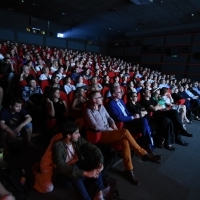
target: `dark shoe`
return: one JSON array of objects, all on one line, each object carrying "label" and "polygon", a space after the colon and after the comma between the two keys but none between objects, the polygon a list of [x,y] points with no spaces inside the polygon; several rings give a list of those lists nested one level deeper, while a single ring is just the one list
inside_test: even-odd
[{"label": "dark shoe", "polygon": [[143,161],[148,161],[146,160],[153,162],[161,164],[163,162],[159,161],[163,158],[162,157],[161,155],[157,155],[147,154],[141,157]]},{"label": "dark shoe", "polygon": [[133,172],[133,170],[129,170],[131,171],[128,170],[126,171],[125,171],[127,179],[132,183],[135,185],[140,185],[140,183],[136,178]]},{"label": "dark shoe", "polygon": [[182,140],[183,139],[179,139],[175,141],[177,144],[184,146],[188,146],[188,143]]},{"label": "dark shoe", "polygon": [[189,137],[193,137],[193,134],[188,133],[186,130],[181,130],[180,133],[181,135]]},{"label": "dark shoe", "polygon": [[145,149],[149,155],[150,154],[155,155],[153,151],[151,150],[153,149],[146,148]]},{"label": "dark shoe", "polygon": [[170,145],[166,145],[165,148],[166,149],[172,151],[176,150],[176,148]]}]

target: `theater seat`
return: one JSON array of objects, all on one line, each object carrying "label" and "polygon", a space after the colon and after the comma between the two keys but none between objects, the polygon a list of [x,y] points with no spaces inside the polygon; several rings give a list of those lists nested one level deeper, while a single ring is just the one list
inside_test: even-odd
[{"label": "theater seat", "polygon": [[[123,129],[124,127],[124,122],[115,122],[116,125],[118,129]],[[140,133],[131,133],[131,134],[135,140],[136,140],[142,136],[142,134]]]},{"label": "theater seat", "polygon": [[176,104],[177,105],[184,105],[185,103],[185,99],[181,99],[177,101]]},{"label": "theater seat", "polygon": [[40,86],[44,94],[45,91],[45,88],[49,86],[49,81],[48,80],[44,80],[40,82]]}]

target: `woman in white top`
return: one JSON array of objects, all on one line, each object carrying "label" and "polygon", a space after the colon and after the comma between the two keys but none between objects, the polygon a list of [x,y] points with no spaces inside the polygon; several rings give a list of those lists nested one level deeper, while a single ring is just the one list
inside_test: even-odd
[{"label": "woman in white top", "polygon": [[78,79],[76,86],[76,88],[82,87],[83,88],[87,90],[88,87],[87,86],[83,81],[83,76],[79,76]]},{"label": "woman in white top", "polygon": [[68,94],[72,91],[76,90],[76,87],[75,86],[71,84],[71,78],[70,77],[66,77],[66,84],[64,86],[64,90],[66,93],[67,94]]},{"label": "woman in white top", "polygon": [[44,80],[48,80],[52,78],[52,75],[49,74],[49,68],[47,67],[43,67],[42,69],[42,73],[39,77],[39,80],[42,80],[40,81]]},{"label": "woman in white top", "polygon": [[64,68],[63,67],[59,67],[59,68],[56,72],[56,77],[57,75],[60,79],[61,80],[67,76],[64,74]]},{"label": "woman in white top", "polygon": [[52,65],[50,69],[52,73],[53,73],[57,71],[59,67],[58,62],[57,60],[54,60]]},{"label": "woman in white top", "polygon": [[38,61],[38,64],[35,68],[37,72],[42,71],[43,67],[44,67],[43,62],[40,58]]},{"label": "woman in white top", "polygon": [[177,105],[175,104],[173,99],[170,93],[169,91],[168,93],[168,88],[165,88],[165,87],[161,89],[160,93],[162,98],[165,101],[165,105],[171,107],[171,109],[177,110],[180,114],[182,119],[182,122],[185,123],[185,122],[189,123],[191,122],[187,119],[186,112],[186,106],[184,105]]}]

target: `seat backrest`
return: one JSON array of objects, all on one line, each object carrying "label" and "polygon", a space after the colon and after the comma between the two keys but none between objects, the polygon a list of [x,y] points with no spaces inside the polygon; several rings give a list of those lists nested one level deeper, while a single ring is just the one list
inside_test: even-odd
[{"label": "seat backrest", "polygon": [[44,92],[46,87],[47,87],[51,84],[49,84],[49,80],[43,80],[40,82],[40,86],[44,94]]},{"label": "seat backrest", "polygon": [[76,92],[72,91],[67,95],[68,99],[68,103],[71,108],[74,98],[75,94],[75,93]]},{"label": "seat backrest", "polygon": [[181,99],[177,101],[176,104],[177,105],[184,105],[185,103],[185,99]]},{"label": "seat backrest", "polygon": [[111,78],[114,78],[115,77],[115,73],[113,72],[108,72],[108,76]]},{"label": "seat backrest", "polygon": [[103,87],[103,89],[101,91],[102,97],[105,98],[106,98],[105,94],[106,96],[110,88],[108,87]]},{"label": "seat backrest", "polygon": [[68,101],[66,93],[60,90],[60,97],[64,102],[65,100],[65,102],[68,108],[69,106]]}]

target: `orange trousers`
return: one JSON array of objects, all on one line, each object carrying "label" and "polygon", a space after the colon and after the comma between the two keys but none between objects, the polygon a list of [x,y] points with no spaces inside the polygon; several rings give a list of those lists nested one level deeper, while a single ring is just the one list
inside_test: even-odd
[{"label": "orange trousers", "polygon": [[140,157],[147,154],[147,153],[143,148],[139,146],[135,140],[127,129],[120,129],[120,130],[102,131],[101,133],[101,137],[99,141],[100,143],[111,144],[116,144],[121,145],[122,149],[122,153],[124,166],[125,170],[133,170],[133,166],[131,157],[131,153],[130,149],[134,150],[135,153]]}]

